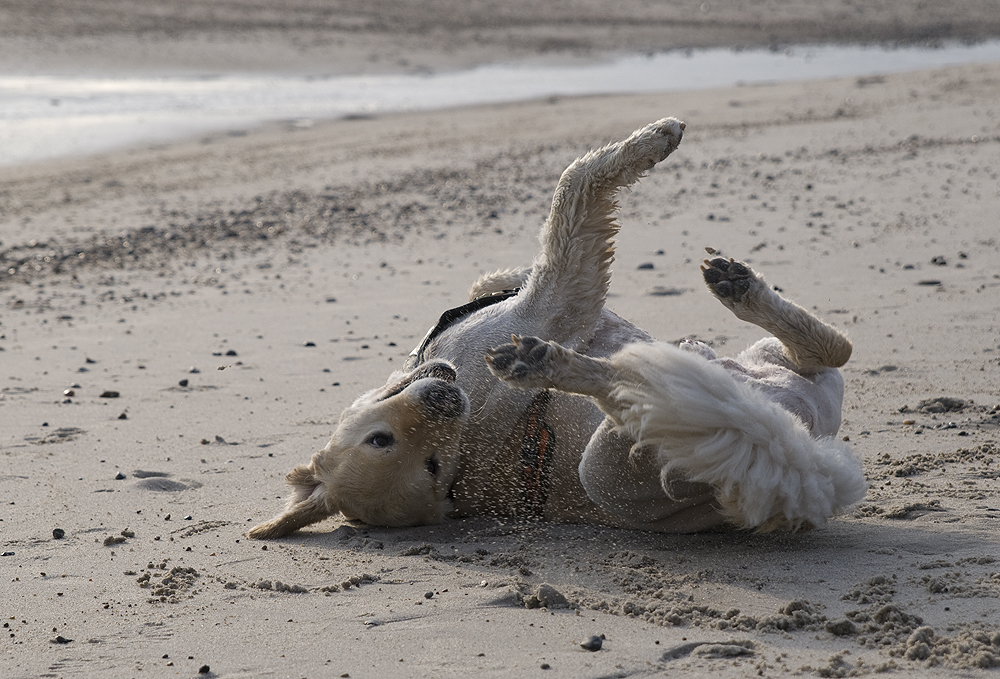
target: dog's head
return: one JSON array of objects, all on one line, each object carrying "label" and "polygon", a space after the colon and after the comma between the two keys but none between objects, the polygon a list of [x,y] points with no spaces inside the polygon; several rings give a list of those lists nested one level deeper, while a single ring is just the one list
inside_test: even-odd
[{"label": "dog's head", "polygon": [[469,413],[469,399],[455,383],[456,369],[446,361],[434,360],[423,364],[410,371],[393,374],[386,385],[363,395],[344,411],[328,445],[313,456],[310,464],[297,467],[286,477],[294,492],[284,513],[250,531],[250,538],[280,537],[338,512],[349,518],[380,526],[407,526],[436,523],[442,519],[450,504],[449,494],[460,463],[459,447],[462,430]]}]

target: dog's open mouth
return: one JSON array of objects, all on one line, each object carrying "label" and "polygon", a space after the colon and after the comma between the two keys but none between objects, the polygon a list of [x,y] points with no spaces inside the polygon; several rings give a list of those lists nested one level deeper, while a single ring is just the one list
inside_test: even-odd
[{"label": "dog's open mouth", "polygon": [[453,383],[457,376],[456,370],[450,365],[442,361],[434,361],[418,368],[400,382],[389,388],[386,392],[379,400],[385,400],[399,394],[403,391],[410,385],[418,380],[426,378],[432,378],[441,380],[449,383]]}]

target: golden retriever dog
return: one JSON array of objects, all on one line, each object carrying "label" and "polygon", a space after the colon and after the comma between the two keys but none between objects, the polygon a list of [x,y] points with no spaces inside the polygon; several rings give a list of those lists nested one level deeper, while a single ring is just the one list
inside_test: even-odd
[{"label": "golden retriever dog", "polygon": [[693,532],[726,524],[761,530],[815,527],[864,496],[866,486],[857,461],[838,437],[844,383],[838,369],[849,359],[853,346],[840,332],[782,297],[745,263],[719,258],[704,262],[701,273],[711,293],[737,316],[772,334],[733,358],[721,358],[701,342],[661,343],[605,308],[612,264],[617,192],[635,182],[678,147],[685,125],[667,117],[574,161],[561,177],[541,237],[541,250],[530,268],[507,270],[484,276],[471,287],[469,304],[445,312],[401,370],[345,409],[328,445],[286,476],[293,493],[283,513],[249,531],[250,538],[277,538],[336,514],[380,527],[431,524],[452,517],[479,515],[529,518],[671,532]]}]

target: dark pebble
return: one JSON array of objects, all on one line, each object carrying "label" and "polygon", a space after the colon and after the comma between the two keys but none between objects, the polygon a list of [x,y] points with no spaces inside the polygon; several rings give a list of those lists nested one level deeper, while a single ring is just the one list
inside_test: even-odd
[{"label": "dark pebble", "polygon": [[303,343],[304,348],[305,347],[314,347],[317,345],[313,342],[311,341],[307,341]]},{"label": "dark pebble", "polygon": [[550,665],[547,663],[543,663],[540,665],[540,669],[545,670],[546,670],[550,669]]},{"label": "dark pebble", "polygon": [[236,356],[238,355],[236,351],[231,349],[227,351],[226,351],[225,355],[228,356]]},{"label": "dark pebble", "polygon": [[115,480],[122,480],[126,479],[126,474],[125,476],[122,472],[118,472],[115,477]]},{"label": "dark pebble", "polygon": [[594,652],[600,650],[602,647],[603,641],[601,637],[596,635],[591,637],[586,641],[581,643],[580,646],[584,649],[588,651]]},{"label": "dark pebble", "polygon": [[117,398],[121,395],[118,391],[108,390],[101,393],[100,398]]},{"label": "dark pebble", "polygon": [[188,515],[184,517],[184,520],[193,520],[193,517],[190,515]]},{"label": "dark pebble", "polygon": [[54,539],[61,539],[65,537],[65,531],[60,528],[54,528],[52,534]]},{"label": "dark pebble", "polygon": [[426,599],[432,599],[434,595],[435,594],[431,591],[429,591],[425,593],[424,596]]},{"label": "dark pebble", "polygon": [[16,552],[10,551],[5,551],[1,553],[0,552],[0,556],[5,556],[3,557],[10,556],[14,556]]},{"label": "dark pebble", "polygon": [[117,419],[122,420],[128,419],[127,413],[124,410],[118,417]]},{"label": "dark pebble", "polygon": [[60,635],[53,639],[51,643],[62,644],[67,644],[73,641],[72,639],[68,639]]},{"label": "dark pebble", "polygon": [[199,668],[198,673],[201,674],[207,674],[211,672],[210,666],[208,665],[204,665]]},{"label": "dark pebble", "polygon": [[181,381],[176,384],[178,384],[183,387],[185,387],[188,385],[188,381],[186,380],[181,380]]},{"label": "dark pebble", "polygon": [[650,270],[654,269],[654,264],[650,262],[645,262],[647,263],[642,263],[637,266],[637,270]]},{"label": "dark pebble", "polygon": [[196,374],[200,373],[200,369],[196,368],[198,367],[190,367],[187,372],[190,374]]}]

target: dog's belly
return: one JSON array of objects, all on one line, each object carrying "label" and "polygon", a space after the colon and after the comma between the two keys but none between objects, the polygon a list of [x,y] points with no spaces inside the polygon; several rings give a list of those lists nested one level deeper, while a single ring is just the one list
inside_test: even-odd
[{"label": "dog's belly", "polygon": [[[462,462],[451,493],[457,515],[513,516],[558,521],[600,523],[616,526],[621,522],[592,503],[580,482],[578,468],[584,449],[605,416],[590,399],[555,391],[515,389],[503,384],[490,374],[484,359],[487,349],[509,341],[511,334],[532,334],[531,325],[501,304],[473,315],[469,321],[457,324],[428,345],[424,358],[444,358],[458,367],[457,383],[470,399],[471,413],[461,439]],[[651,340],[650,336],[605,308],[593,338],[581,352],[596,357],[608,357],[627,343]]]}]

